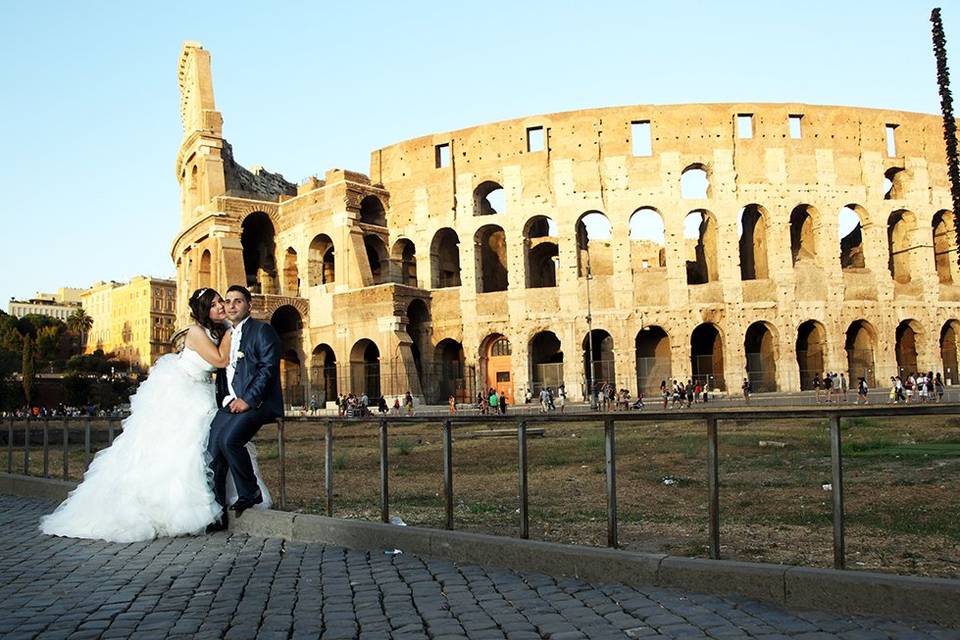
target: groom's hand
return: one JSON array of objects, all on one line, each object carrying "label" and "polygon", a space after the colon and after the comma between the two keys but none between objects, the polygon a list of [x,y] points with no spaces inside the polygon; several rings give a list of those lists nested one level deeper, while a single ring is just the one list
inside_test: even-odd
[{"label": "groom's hand", "polygon": [[249,405],[243,400],[238,398],[233,400],[229,405],[229,411],[235,414],[244,412],[250,409]]}]

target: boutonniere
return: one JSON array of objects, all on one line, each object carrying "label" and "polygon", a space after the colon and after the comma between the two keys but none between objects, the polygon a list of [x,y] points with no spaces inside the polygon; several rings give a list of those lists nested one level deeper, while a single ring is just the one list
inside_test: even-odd
[{"label": "boutonniere", "polygon": [[242,351],[238,351],[237,354],[237,360],[243,359],[245,356],[245,355]]}]

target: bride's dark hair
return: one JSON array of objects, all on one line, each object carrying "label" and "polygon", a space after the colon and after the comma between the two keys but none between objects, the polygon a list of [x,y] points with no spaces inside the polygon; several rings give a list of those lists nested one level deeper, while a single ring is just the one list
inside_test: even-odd
[{"label": "bride's dark hair", "polygon": [[188,302],[189,307],[191,311],[190,315],[197,324],[209,331],[215,341],[219,342],[226,331],[226,327],[221,323],[215,322],[210,319],[209,315],[213,302],[219,295],[217,291],[211,288],[202,288],[194,291]]}]

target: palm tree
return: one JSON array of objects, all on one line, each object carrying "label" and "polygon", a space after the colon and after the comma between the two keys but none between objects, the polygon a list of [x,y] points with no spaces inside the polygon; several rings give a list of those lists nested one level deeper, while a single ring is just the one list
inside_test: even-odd
[{"label": "palm tree", "polygon": [[68,317],[67,322],[68,329],[80,337],[81,352],[86,345],[86,337],[95,322],[85,311],[82,307],[81,307]]},{"label": "palm tree", "polygon": [[[931,11],[932,36],[937,67],[938,88],[941,100],[941,109],[943,117],[943,129],[946,151],[947,171],[950,182],[951,195],[955,211],[960,210],[960,159],[958,155],[957,128],[953,110],[953,100],[950,88],[949,71],[946,54],[946,41],[939,7]],[[955,230],[957,242],[960,246],[960,221],[955,219]],[[960,262],[960,254],[957,261]]]}]

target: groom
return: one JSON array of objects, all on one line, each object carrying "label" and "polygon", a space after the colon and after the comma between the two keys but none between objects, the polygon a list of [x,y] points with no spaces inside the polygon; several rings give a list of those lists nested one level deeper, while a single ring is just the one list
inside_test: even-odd
[{"label": "groom", "polygon": [[[273,326],[250,317],[251,305],[251,294],[244,286],[233,285],[228,288],[224,298],[226,314],[233,327],[230,360],[225,370],[220,370],[216,378],[218,410],[211,426],[208,449],[211,457],[215,496],[220,506],[225,507],[227,471],[233,475],[239,499],[231,506],[238,518],[245,510],[263,501],[248,451],[245,446],[263,425],[283,416],[283,404],[279,374],[280,340]],[[226,511],[219,522],[211,525],[212,531],[226,528]]]}]

